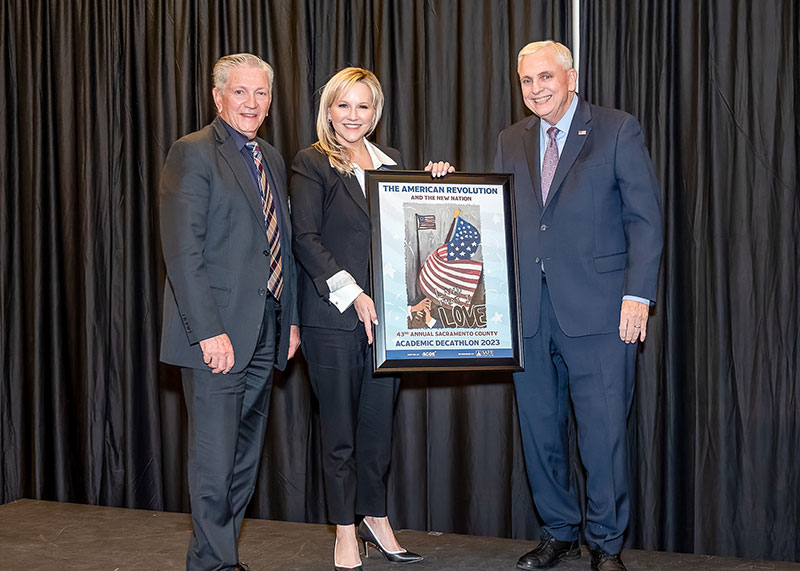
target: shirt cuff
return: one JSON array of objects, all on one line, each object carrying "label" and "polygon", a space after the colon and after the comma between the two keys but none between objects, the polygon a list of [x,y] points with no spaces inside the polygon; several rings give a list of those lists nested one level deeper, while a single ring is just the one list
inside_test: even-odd
[{"label": "shirt cuff", "polygon": [[624,295],[622,299],[624,300],[628,300],[635,301],[646,304],[646,305],[650,306],[654,305],[655,302],[648,299],[636,296],[630,295]]},{"label": "shirt cuff", "polygon": [[353,277],[346,270],[341,270],[326,280],[330,292],[329,297],[329,301],[342,313],[350,307],[354,301],[363,291],[357,284]]}]

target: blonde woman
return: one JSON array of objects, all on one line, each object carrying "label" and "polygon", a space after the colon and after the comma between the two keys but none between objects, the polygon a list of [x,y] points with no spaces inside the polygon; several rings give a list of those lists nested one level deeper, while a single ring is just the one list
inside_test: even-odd
[{"label": "blonde woman", "polygon": [[[397,150],[368,142],[381,116],[384,98],[380,84],[372,71],[350,67],[337,72],[323,88],[316,124],[318,142],[298,153],[292,167],[291,193],[295,256],[302,269],[299,279],[299,305],[302,341],[312,387],[319,402],[321,424],[324,482],[329,519],[336,525],[334,563],[336,571],[362,569],[357,538],[374,547],[392,562],[405,563],[420,561],[422,557],[400,547],[386,515],[386,482],[391,456],[392,419],[399,378],[373,375],[371,346],[376,312],[370,293],[369,254],[371,226],[364,189],[364,171],[372,169],[403,169],[403,161]],[[425,168],[436,178],[454,170],[447,162],[429,163]],[[355,526],[358,517],[363,517],[357,530]]]}]

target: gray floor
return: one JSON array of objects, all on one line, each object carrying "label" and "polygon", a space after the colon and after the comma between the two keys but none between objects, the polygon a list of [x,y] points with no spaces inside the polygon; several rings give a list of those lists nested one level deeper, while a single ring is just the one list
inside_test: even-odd
[{"label": "gray floor", "polygon": [[[30,500],[21,500],[0,506],[0,569],[4,571],[73,570],[102,571],[153,570],[183,570],[185,547],[192,532],[189,515]],[[239,543],[241,558],[255,571],[331,571],[333,534],[330,526],[258,520],[246,520]],[[517,557],[535,546],[536,542],[404,530],[397,533],[403,546],[426,555],[424,561],[409,567],[409,571],[479,571],[514,570]],[[800,571],[800,564],[628,550],[623,555],[629,570],[749,570]],[[364,561],[364,571],[398,571],[398,566],[374,557]],[[580,560],[559,564],[558,570],[589,570],[589,555],[585,552]]]}]

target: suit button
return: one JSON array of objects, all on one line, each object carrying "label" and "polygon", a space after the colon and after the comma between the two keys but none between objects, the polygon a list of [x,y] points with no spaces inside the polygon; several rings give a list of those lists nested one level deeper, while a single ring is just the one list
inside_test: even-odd
[{"label": "suit button", "polygon": [[540,226],[540,230],[542,231],[546,231],[548,228],[549,227],[545,224],[543,224]]},{"label": "suit button", "polygon": [[263,253],[263,255],[268,256],[269,254],[268,250],[264,250]]},{"label": "suit button", "polygon": [[541,263],[541,259],[538,257],[535,258],[535,263],[539,264]]},{"label": "suit button", "polygon": [[260,288],[258,291],[258,293],[260,296],[264,296],[265,294],[265,290],[264,288]]}]

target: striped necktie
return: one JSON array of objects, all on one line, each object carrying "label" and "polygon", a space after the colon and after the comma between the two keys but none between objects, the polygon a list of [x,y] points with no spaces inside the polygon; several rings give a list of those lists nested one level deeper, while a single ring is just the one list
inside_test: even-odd
[{"label": "striped necktie", "polygon": [[266,234],[269,245],[270,259],[270,269],[268,281],[268,288],[276,300],[280,300],[283,287],[283,278],[280,239],[280,233],[275,205],[264,168],[261,161],[262,155],[257,142],[251,141],[245,145],[251,150],[259,177],[259,191],[266,224]]}]

